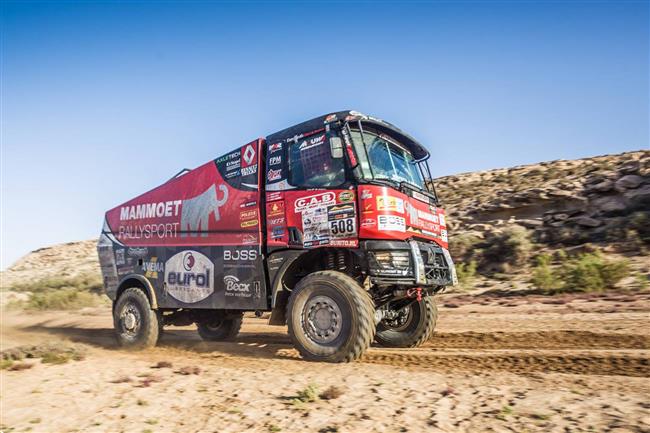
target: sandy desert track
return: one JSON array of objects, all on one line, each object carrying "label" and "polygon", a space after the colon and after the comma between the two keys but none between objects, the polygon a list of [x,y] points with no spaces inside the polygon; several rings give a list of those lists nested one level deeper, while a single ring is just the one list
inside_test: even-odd
[{"label": "sandy desert track", "polygon": [[[236,342],[207,343],[200,340],[193,328],[169,328],[157,348],[143,352],[123,352],[114,346],[110,315],[103,309],[74,313],[21,314],[5,312],[2,319],[2,349],[18,345],[67,340],[89,346],[87,359],[60,365],[44,365],[33,359],[34,367],[23,371],[2,371],[2,423],[5,431],[196,431],[362,431],[628,431],[649,432],[650,424],[650,295],[638,294],[621,302],[618,296],[576,297],[553,303],[511,299],[504,306],[498,299],[478,305],[458,297],[441,298],[439,326],[433,339],[418,349],[389,349],[373,346],[360,362],[342,365],[310,363],[299,359],[283,327],[268,327],[263,319],[248,318]],[[294,396],[311,383],[322,391],[333,385],[343,392],[337,399],[297,404]],[[199,366],[198,374],[184,374],[182,367]],[[171,368],[151,369],[156,362],[171,363]],[[80,408],[60,417],[61,407]]]}]

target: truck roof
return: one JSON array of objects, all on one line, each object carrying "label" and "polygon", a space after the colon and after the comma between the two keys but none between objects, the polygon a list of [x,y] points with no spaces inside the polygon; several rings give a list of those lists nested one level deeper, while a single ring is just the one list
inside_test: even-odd
[{"label": "truck roof", "polygon": [[302,134],[323,128],[327,124],[343,121],[360,121],[371,124],[378,129],[382,130],[392,136],[396,136],[398,140],[409,148],[413,152],[413,156],[418,160],[428,159],[429,153],[425,147],[414,138],[394,125],[381,119],[366,115],[354,110],[344,110],[323,115],[287,128],[267,136],[266,139],[268,143],[275,143],[299,137]]}]

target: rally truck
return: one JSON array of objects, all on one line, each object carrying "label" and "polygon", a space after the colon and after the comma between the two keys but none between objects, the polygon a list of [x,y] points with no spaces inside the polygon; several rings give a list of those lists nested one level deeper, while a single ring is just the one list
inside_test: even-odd
[{"label": "rally truck", "polygon": [[455,267],[448,251],[448,237],[445,217],[434,188],[427,162],[429,154],[425,147],[405,132],[387,122],[353,111],[342,111],[321,116],[251,142],[194,169],[184,169],[167,182],[106,212],[98,249],[105,291],[113,303],[114,328],[120,345],[134,349],[155,346],[165,326],[197,326],[200,337],[211,342],[232,339],[239,332],[245,312],[269,312],[269,325],[287,326],[291,340],[304,359],[339,363],[358,359],[373,342],[386,347],[416,347],[431,338],[438,317],[433,295],[456,283]]}]

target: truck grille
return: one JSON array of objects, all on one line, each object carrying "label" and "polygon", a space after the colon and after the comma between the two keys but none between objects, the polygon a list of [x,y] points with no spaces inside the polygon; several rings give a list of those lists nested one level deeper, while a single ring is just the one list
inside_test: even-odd
[{"label": "truck grille", "polygon": [[446,261],[441,248],[436,246],[421,243],[419,244],[422,257],[425,267],[425,273],[428,284],[445,285],[450,284],[452,278],[449,266]]}]

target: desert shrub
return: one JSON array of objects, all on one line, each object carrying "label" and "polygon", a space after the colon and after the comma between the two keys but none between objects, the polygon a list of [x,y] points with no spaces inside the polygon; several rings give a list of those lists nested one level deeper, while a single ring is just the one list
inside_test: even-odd
[{"label": "desert shrub", "polygon": [[68,310],[94,306],[100,303],[102,298],[95,294],[73,288],[64,288],[41,292],[32,293],[29,299],[22,303],[21,307],[27,310]]},{"label": "desert shrub", "polygon": [[305,403],[318,401],[319,397],[318,387],[313,384],[309,384],[305,389],[301,390],[297,393],[297,398],[300,402]]},{"label": "desert shrub", "polygon": [[466,286],[470,284],[476,275],[477,267],[477,263],[474,259],[466,263],[461,262],[456,264],[456,270],[458,279],[461,286]]},{"label": "desert shrub", "polygon": [[476,246],[482,241],[479,237],[470,233],[459,233],[449,238],[449,247],[450,253],[454,259],[462,262],[468,260],[477,255],[477,251]]},{"label": "desert shrub", "polygon": [[650,212],[636,212],[631,215],[629,225],[631,229],[635,231],[637,235],[639,240],[646,244],[650,244]]},{"label": "desert shrub", "polygon": [[563,265],[560,271],[560,276],[563,282],[562,291],[580,291],[584,292],[597,291],[614,288],[618,282],[630,273],[629,268],[629,264],[627,260],[607,260],[599,253],[587,253],[570,260]]},{"label": "desert shrub", "polygon": [[529,233],[525,228],[517,225],[513,225],[508,227],[502,231],[494,234],[488,239],[487,246],[483,251],[483,258],[486,264],[496,264],[501,265],[501,270],[506,271],[512,266],[521,266],[526,264],[529,259],[532,248],[532,244]]},{"label": "desert shrub", "polygon": [[536,256],[536,264],[533,270],[532,275],[531,282],[533,286],[544,291],[549,291],[557,287],[558,283],[556,276],[554,275],[550,265],[552,258],[549,254],[543,254]]},{"label": "desert shrub", "polygon": [[60,289],[73,288],[77,290],[96,293],[100,293],[103,287],[101,274],[88,273],[80,275],[68,277],[49,277],[31,281],[27,281],[13,284],[10,288],[16,291],[27,291],[35,293]]}]

